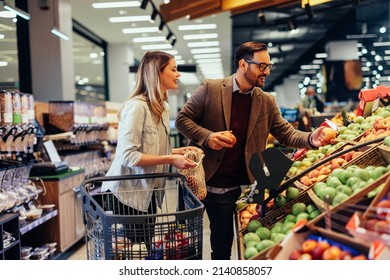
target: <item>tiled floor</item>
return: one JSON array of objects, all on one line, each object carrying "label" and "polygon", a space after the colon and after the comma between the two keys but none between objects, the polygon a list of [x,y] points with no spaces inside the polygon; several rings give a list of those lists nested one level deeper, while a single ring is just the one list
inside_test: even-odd
[{"label": "tiled floor", "polygon": [[[168,208],[164,210],[166,210],[170,213],[174,212],[177,204],[177,196],[176,181],[167,180],[167,186],[166,184],[167,189],[162,208]],[[202,258],[205,260],[211,260],[210,251],[210,238],[209,221],[207,215],[208,214],[204,214],[203,237],[203,243]],[[72,248],[69,255],[68,260],[87,260],[87,255],[85,243],[80,242],[80,243]],[[236,254],[237,256],[237,250],[234,243],[233,245],[232,252],[232,259],[237,259]],[[174,190],[174,195],[167,195],[172,193],[167,192],[173,190]],[[168,213],[167,211],[163,213]]]}]

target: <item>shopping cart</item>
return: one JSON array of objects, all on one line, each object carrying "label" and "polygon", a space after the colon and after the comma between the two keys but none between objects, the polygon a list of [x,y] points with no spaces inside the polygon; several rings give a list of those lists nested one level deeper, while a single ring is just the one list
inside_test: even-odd
[{"label": "shopping cart", "polygon": [[[203,204],[187,189],[185,177],[181,175],[172,173],[155,173],[157,174],[98,177],[85,180],[82,184],[81,189],[83,196],[83,216],[86,232],[86,238],[87,258],[91,260],[105,259],[136,260],[189,259],[193,260],[202,259],[203,231]],[[130,199],[134,202],[135,198],[140,197],[145,190],[114,192],[100,192],[100,187],[104,181],[139,180],[166,180],[165,189],[154,189],[151,202],[147,212],[140,212],[129,206],[119,203],[117,197]]]}]

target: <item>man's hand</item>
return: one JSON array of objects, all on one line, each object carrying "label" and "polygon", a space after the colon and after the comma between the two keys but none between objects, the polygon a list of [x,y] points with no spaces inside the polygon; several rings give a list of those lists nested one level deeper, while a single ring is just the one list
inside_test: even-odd
[{"label": "man's hand", "polygon": [[311,135],[312,146],[313,145],[317,147],[323,146],[327,144],[321,137],[321,132],[322,134],[323,129],[325,129],[325,126],[320,126],[322,127],[317,128]]},{"label": "man's hand", "polygon": [[207,146],[212,149],[215,150],[220,150],[224,148],[232,148],[235,143],[233,139],[223,134],[226,133],[233,132],[231,131],[218,131],[220,132],[215,132],[211,133],[208,139]]}]

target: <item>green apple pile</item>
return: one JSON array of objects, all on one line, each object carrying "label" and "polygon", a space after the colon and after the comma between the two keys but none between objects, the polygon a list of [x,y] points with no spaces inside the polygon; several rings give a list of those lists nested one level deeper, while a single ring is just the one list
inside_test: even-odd
[{"label": "green apple pile", "polygon": [[[328,177],[326,181],[316,183],[313,188],[314,192],[320,199],[333,206],[337,205],[349,197],[375,181],[390,170],[390,164],[388,167],[382,166],[369,166],[362,168],[356,165],[352,165],[344,169],[338,168],[334,169]],[[371,193],[371,196],[376,194],[379,190],[375,190],[375,193]]]},{"label": "green apple pile", "polygon": [[301,202],[297,202],[291,206],[291,213],[286,216],[282,220],[277,222],[270,228],[263,226],[259,220],[251,220],[248,225],[247,232],[243,235],[242,240],[245,246],[244,257],[246,259],[250,259],[264,250],[283,240],[296,224],[298,221],[303,220],[308,221],[318,216],[320,212],[316,206],[312,204],[307,205]]},{"label": "green apple pile", "polygon": [[344,126],[340,127],[338,131],[339,133],[336,139],[345,140],[353,140],[355,139],[364,132],[372,128],[373,126],[374,121],[379,117],[375,116],[370,116],[365,118],[361,116],[359,116],[355,118],[354,123],[349,124],[348,126]]}]

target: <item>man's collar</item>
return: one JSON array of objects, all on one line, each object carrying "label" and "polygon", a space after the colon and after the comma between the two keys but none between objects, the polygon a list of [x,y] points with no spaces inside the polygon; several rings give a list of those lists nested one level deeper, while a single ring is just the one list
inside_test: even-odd
[{"label": "man's collar", "polygon": [[255,87],[251,90],[247,92],[243,93],[239,87],[236,81],[236,74],[234,74],[233,77],[233,92],[239,91],[237,92],[244,94],[248,94],[250,93],[252,97],[253,95],[253,91],[254,91],[256,87]]}]

